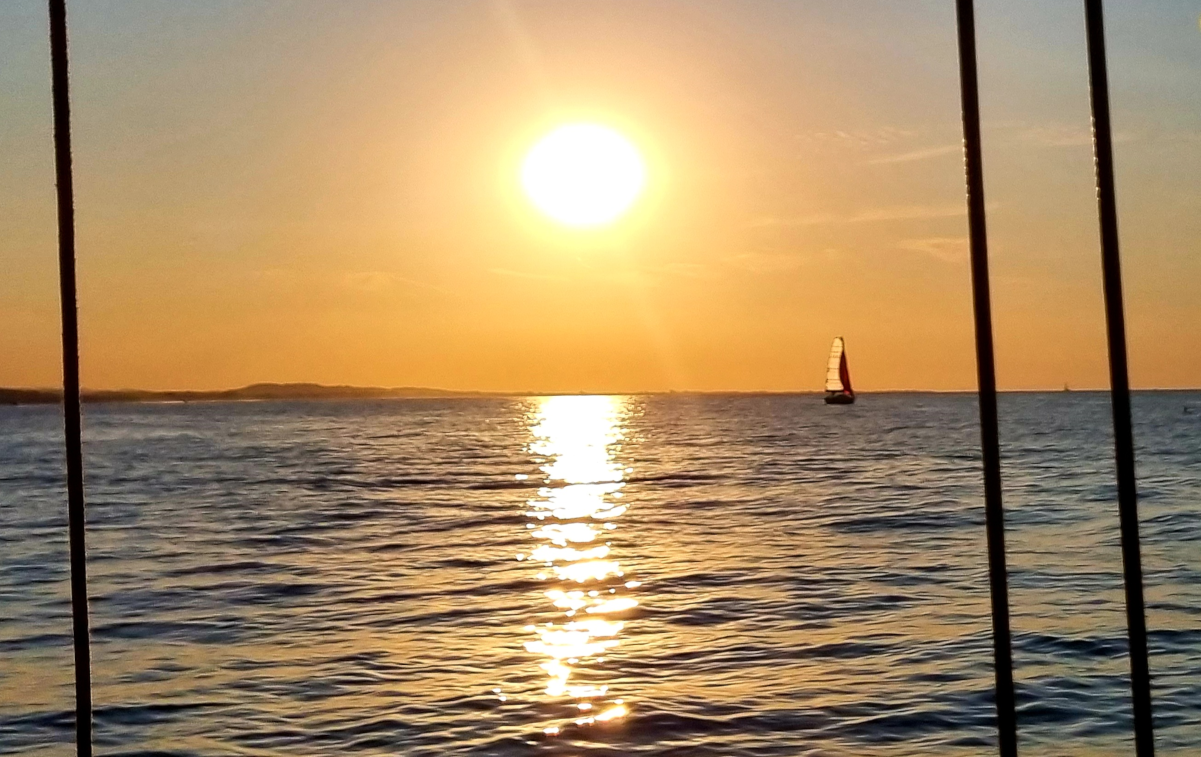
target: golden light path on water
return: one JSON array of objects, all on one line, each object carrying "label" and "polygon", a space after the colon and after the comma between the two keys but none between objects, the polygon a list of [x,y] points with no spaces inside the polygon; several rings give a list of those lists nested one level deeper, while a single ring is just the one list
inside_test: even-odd
[{"label": "golden light path on water", "polygon": [[610,539],[627,510],[621,491],[627,471],[615,461],[615,452],[620,448],[626,405],[620,397],[560,396],[541,399],[530,417],[533,439],[530,450],[546,479],[536,498],[527,501],[527,530],[532,540],[531,551],[517,558],[532,565],[538,579],[545,582],[544,596],[562,614],[559,620],[525,628],[533,637],[525,643],[525,650],[541,658],[539,665],[546,676],[546,696],[571,705],[571,716],[544,729],[552,737],[569,725],[581,727],[622,719],[628,712],[629,703],[609,691],[602,668],[607,653],[620,644],[626,616],[639,603],[630,594],[640,583],[629,579],[612,555]]}]

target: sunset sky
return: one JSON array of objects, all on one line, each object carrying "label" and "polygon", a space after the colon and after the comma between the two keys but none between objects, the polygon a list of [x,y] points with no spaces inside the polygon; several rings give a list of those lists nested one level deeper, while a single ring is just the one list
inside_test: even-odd
[{"label": "sunset sky", "polygon": [[[83,383],[92,388],[225,388],[264,380],[509,391],[821,390],[830,340],[843,335],[857,389],[972,389],[975,385],[953,2],[622,0],[592,3],[504,0],[393,2],[211,2],[69,0]],[[1105,387],[1107,380],[1082,4],[1079,0],[983,0],[977,8],[998,373],[1001,388]],[[1106,3],[1132,380],[1137,387],[1201,387],[1201,4],[1193,0]],[[47,24],[42,0],[4,0],[0,16],[0,386],[51,386],[61,380]],[[521,160],[541,136],[571,121],[604,124],[625,136],[646,159],[646,189],[627,214],[610,226],[573,230],[540,214],[520,187]]]}]

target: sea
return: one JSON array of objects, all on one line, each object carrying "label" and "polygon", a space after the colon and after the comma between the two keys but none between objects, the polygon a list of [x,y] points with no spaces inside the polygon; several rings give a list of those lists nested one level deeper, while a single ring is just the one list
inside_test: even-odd
[{"label": "sea", "polygon": [[[195,757],[213,755],[607,756],[984,755],[996,752],[993,670],[977,409],[972,394],[862,394],[855,406],[827,407],[818,395],[676,395],[89,405],[84,412],[95,743],[100,755]],[[1020,749],[1039,756],[1133,754],[1126,633],[1108,394],[1059,392],[1001,395],[1001,433]],[[57,407],[0,407],[0,754],[63,757],[73,751],[73,689],[61,419]],[[1201,755],[1201,392],[1141,392],[1133,400],[1157,747],[1160,755]]]}]

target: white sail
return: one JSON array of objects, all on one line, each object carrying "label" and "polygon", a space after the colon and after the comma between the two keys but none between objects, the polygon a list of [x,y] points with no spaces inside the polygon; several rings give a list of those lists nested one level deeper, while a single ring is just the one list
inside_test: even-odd
[{"label": "white sail", "polygon": [[834,339],[828,362],[826,381],[825,387],[827,391],[836,392],[842,392],[845,388],[840,377],[840,368],[844,347],[843,340],[840,336]]}]

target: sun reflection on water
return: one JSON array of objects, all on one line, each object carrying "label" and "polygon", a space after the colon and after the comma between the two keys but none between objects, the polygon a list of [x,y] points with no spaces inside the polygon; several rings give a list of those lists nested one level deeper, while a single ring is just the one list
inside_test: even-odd
[{"label": "sun reflection on water", "polygon": [[558,621],[526,627],[536,638],[525,642],[525,650],[542,658],[539,666],[546,675],[545,694],[569,708],[563,722],[544,728],[548,736],[558,735],[564,726],[585,726],[621,719],[629,712],[625,700],[612,698],[601,667],[606,653],[620,644],[626,616],[639,603],[630,594],[640,583],[626,578],[608,543],[627,507],[621,500],[626,471],[613,458],[621,443],[626,404],[621,398],[594,396],[560,396],[543,399],[531,413],[531,453],[543,464],[544,484],[527,504],[528,533],[535,543],[530,552],[517,558],[536,565],[537,578],[545,582],[544,596],[561,615]]}]

